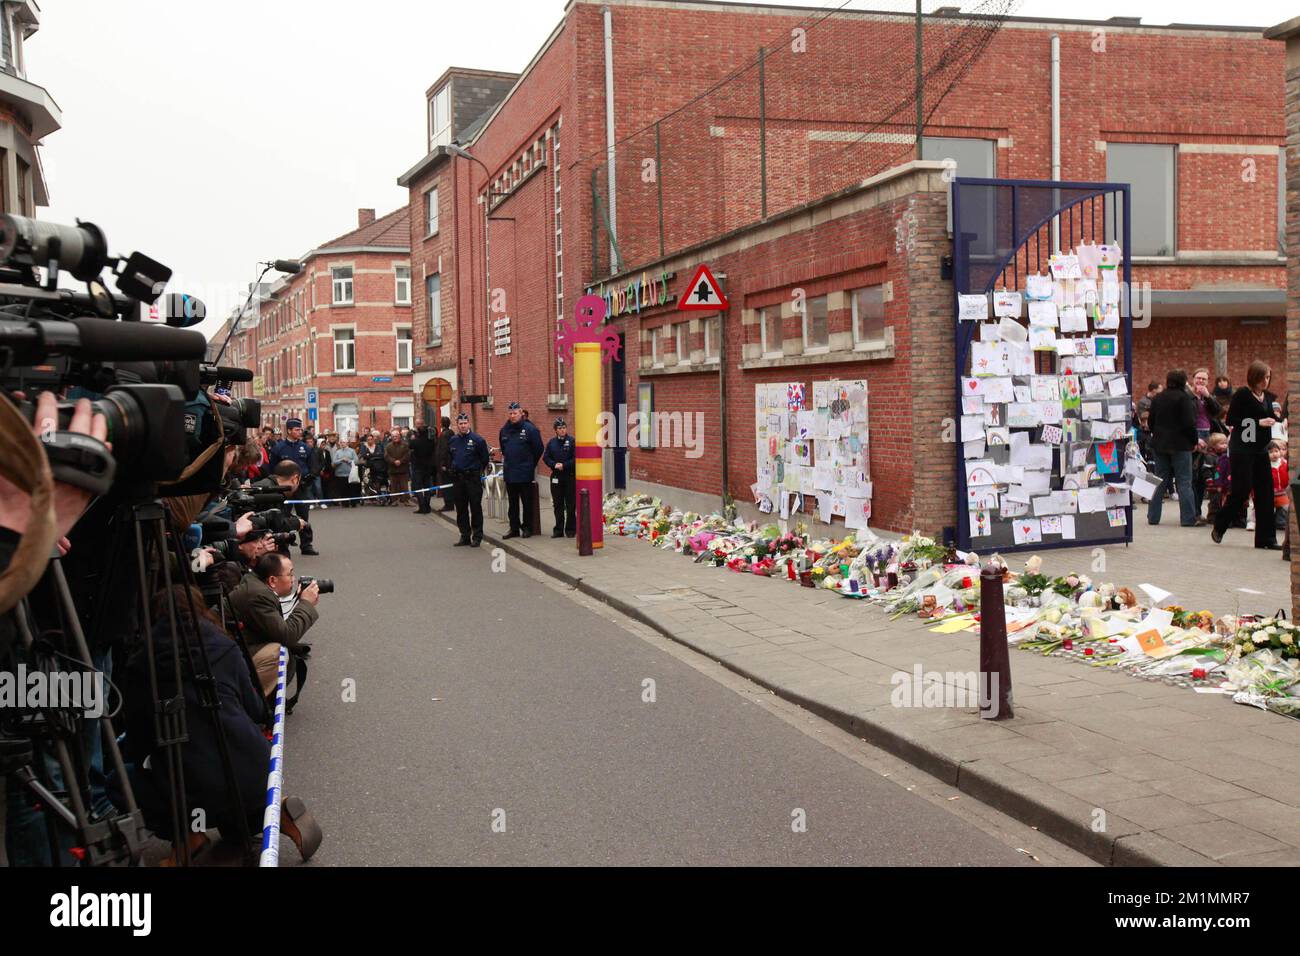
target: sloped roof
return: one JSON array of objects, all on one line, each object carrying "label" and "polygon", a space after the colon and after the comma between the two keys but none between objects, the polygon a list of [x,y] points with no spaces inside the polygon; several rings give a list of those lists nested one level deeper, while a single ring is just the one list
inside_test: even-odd
[{"label": "sloped roof", "polygon": [[313,249],[310,255],[342,247],[390,247],[404,249],[410,246],[409,210],[407,206],[403,206],[365,226],[359,227]]}]

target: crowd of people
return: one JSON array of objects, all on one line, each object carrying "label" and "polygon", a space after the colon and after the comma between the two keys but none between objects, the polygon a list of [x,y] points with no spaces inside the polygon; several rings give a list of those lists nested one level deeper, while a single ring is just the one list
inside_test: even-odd
[{"label": "crowd of people", "polygon": [[[1210,526],[1212,539],[1218,544],[1230,528],[1252,529],[1256,549],[1281,549],[1289,560],[1289,474],[1286,433],[1288,399],[1271,392],[1271,367],[1258,359],[1248,367],[1246,384],[1234,389],[1227,376],[1218,376],[1211,387],[1209,370],[1197,368],[1189,379],[1184,369],[1170,369],[1163,384],[1153,381],[1134,404],[1134,432],[1141,455],[1161,483],[1148,503],[1148,524],[1160,524],[1165,498],[1177,496],[1182,527]],[[1287,533],[1282,545],[1276,540],[1279,531]]]}]

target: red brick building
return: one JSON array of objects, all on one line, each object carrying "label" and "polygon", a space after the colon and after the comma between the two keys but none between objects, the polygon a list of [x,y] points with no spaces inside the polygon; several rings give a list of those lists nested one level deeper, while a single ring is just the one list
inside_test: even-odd
[{"label": "red brick building", "polygon": [[[624,337],[624,358],[606,373],[605,407],[635,406],[639,385],[652,383],[654,410],[704,413],[705,454],[664,447],[607,453],[607,484],[660,490],[675,502],[724,492],[744,502],[755,473],[753,408],[755,384],[859,377],[870,383],[874,525],[903,531],[916,523],[934,532],[953,521],[951,455],[938,444],[944,420],[954,415],[952,287],[941,275],[950,246],[944,167],[918,162],[908,96],[913,24],[911,17],[671,0],[654,3],[574,0],[540,51],[486,116],[447,133],[473,160],[440,143],[400,181],[411,189],[412,259],[438,272],[440,337],[416,345],[464,393],[487,396],[475,409],[476,427],[493,441],[508,401],[522,400],[543,430],[570,407],[571,383],[553,351],[554,328],[588,287],[623,302],[609,322]],[[959,176],[1052,179],[1052,37],[1060,46],[1060,180],[1133,182],[1134,282],[1150,286],[1134,331],[1134,379],[1162,378],[1168,366],[1217,368],[1239,382],[1255,357],[1283,367],[1285,272],[1281,241],[1282,52],[1256,29],[1010,18],[994,32],[982,18],[947,13],[925,19],[926,50],[942,50],[966,31],[983,43],[966,70],[928,72],[923,157],[956,160]],[[731,307],[723,317],[693,318],[672,308],[699,261],[721,274]],[[438,229],[428,230],[426,190],[437,181]],[[430,315],[425,283],[416,283],[416,315]],[[803,316],[790,306],[796,289],[811,303]],[[758,47],[764,47],[763,95],[758,97]],[[904,109],[872,111],[877,102],[903,102]]]},{"label": "red brick building", "polygon": [[256,306],[258,317],[248,356],[244,345],[231,344],[256,375],[254,394],[262,400],[264,421],[279,428],[292,416],[311,426],[308,395],[314,389],[318,397],[316,430],[354,436],[359,429],[412,424],[415,414],[411,393],[412,292],[407,208],[401,208],[377,220],[373,209],[359,209],[357,228],[308,252],[300,259],[302,271],[272,284]]}]

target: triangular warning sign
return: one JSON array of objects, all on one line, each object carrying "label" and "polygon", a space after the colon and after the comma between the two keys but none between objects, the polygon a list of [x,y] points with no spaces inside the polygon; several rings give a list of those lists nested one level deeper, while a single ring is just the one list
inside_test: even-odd
[{"label": "triangular warning sign", "polygon": [[727,310],[729,305],[718,283],[706,264],[701,264],[688,285],[678,305],[678,310],[719,311]]}]

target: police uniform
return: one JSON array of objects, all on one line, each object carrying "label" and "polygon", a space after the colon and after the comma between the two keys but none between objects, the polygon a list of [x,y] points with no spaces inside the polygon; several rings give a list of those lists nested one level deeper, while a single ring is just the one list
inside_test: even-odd
[{"label": "police uniform", "polygon": [[[309,486],[310,460],[312,452],[304,439],[295,440],[284,438],[272,445],[269,451],[268,473],[280,462],[286,460],[292,461],[298,466],[300,473],[300,483],[297,495],[300,499],[309,494]],[[314,531],[309,524],[301,528],[300,535],[302,554],[315,554],[313,546]],[[292,506],[292,511],[303,521],[309,521],[309,507],[304,501]],[[291,419],[286,422],[286,430],[302,427],[301,420]]]},{"label": "police uniform", "polygon": [[481,436],[471,431],[466,434],[453,434],[449,440],[450,474],[456,506],[457,522],[461,537],[459,544],[478,545],[482,538],[483,528],[482,497],[483,491],[482,474],[489,461],[488,446]]},{"label": "police uniform", "polygon": [[[575,537],[577,532],[576,517],[576,476],[575,472],[576,444],[572,435],[561,438],[557,435],[548,441],[542,460],[551,470],[551,492],[555,522],[552,537]],[[558,418],[554,424],[557,429],[565,423]],[[564,466],[556,471],[557,464]]]},{"label": "police uniform", "polygon": [[[537,463],[543,454],[543,443],[538,428],[525,418],[516,423],[508,421],[500,429],[499,442],[503,463],[503,478],[506,484],[508,503],[509,536],[530,536],[533,528],[533,484],[535,480]],[[510,411],[519,408],[519,402],[511,402]]]}]

